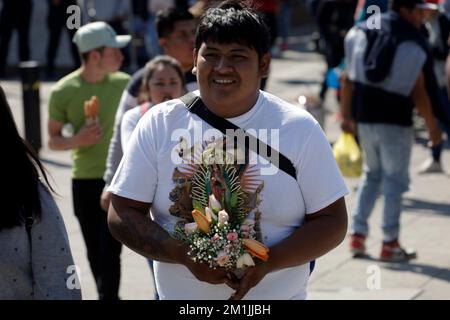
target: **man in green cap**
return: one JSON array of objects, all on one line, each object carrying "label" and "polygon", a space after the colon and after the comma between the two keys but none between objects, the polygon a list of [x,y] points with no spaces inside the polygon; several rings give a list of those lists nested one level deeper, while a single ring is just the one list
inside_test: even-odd
[{"label": "man in green cap", "polygon": [[[104,185],[103,177],[109,144],[112,134],[116,110],[122,93],[129,79],[128,75],[118,71],[124,59],[120,49],[127,45],[131,39],[130,35],[117,36],[114,30],[105,22],[94,22],[81,27],[74,36],[73,41],[77,46],[82,62],[81,67],[58,81],[52,90],[49,102],[49,118],[48,122],[49,146],[51,150],[65,150],[72,149],[73,166],[72,173],[72,187],[74,211],[79,221],[86,245],[89,262],[98,289],[99,299],[112,300],[118,299],[118,293],[120,278],[120,260],[121,244],[110,235],[107,225],[106,212],[101,209],[99,201]],[[70,137],[63,135],[63,127],[68,124],[72,125],[74,134]]]}]

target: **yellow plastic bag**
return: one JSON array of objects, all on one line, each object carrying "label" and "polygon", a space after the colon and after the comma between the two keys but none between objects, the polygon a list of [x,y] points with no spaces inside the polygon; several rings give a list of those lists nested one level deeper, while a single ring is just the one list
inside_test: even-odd
[{"label": "yellow plastic bag", "polygon": [[362,172],[362,157],[360,149],[354,138],[352,134],[343,132],[339,138],[336,142],[333,147],[333,152],[334,156],[343,176],[348,177],[355,178],[361,176]]}]

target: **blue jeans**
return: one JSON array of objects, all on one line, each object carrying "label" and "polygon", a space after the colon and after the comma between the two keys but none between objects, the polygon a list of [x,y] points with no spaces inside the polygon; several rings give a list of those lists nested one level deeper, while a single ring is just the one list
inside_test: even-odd
[{"label": "blue jeans", "polygon": [[409,169],[410,159],[413,137],[413,131],[412,127],[404,127],[395,125],[381,124],[364,124],[358,124],[358,135],[364,158],[364,175],[358,189],[357,200],[357,205],[353,213],[352,232],[367,235],[369,230],[367,221],[373,209],[378,194],[383,184],[382,192],[384,200],[383,209],[383,219],[382,228],[384,241],[391,241],[399,238],[400,221],[400,217],[402,202],[402,194],[409,189]]},{"label": "blue jeans", "polygon": [[292,0],[286,0],[282,2],[280,6],[280,10],[278,16],[278,26],[280,31],[280,35],[283,40],[283,41],[287,41],[287,37],[288,38],[291,21]]}]

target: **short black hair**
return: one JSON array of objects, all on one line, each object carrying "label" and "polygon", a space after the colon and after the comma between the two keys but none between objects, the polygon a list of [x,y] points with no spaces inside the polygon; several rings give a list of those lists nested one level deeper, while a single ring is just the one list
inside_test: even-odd
[{"label": "short black hair", "polygon": [[202,16],[196,32],[196,42],[195,47],[197,52],[202,43],[209,41],[228,44],[231,43],[239,43],[250,47],[256,50],[260,58],[269,51],[270,45],[270,36],[268,28],[263,19],[249,4],[242,1],[230,0],[223,2],[216,7],[208,9]]},{"label": "short black hair", "polygon": [[179,21],[194,20],[194,16],[187,10],[174,8],[168,8],[170,9],[165,9],[158,12],[156,18],[155,25],[156,23],[156,30],[159,38],[163,38],[168,36],[174,31],[175,23]]},{"label": "short black hair", "polygon": [[390,0],[390,9],[396,12],[399,12],[400,8],[405,8],[409,10],[412,10],[418,2],[419,1],[405,0]]}]

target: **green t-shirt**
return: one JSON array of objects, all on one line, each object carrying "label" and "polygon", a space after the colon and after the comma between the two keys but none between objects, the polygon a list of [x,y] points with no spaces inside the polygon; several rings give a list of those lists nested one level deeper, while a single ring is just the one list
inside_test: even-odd
[{"label": "green t-shirt", "polygon": [[118,72],[107,75],[103,81],[93,84],[85,82],[80,76],[80,69],[59,80],[52,90],[49,101],[49,118],[56,121],[72,125],[75,134],[85,125],[84,102],[93,96],[97,96],[99,103],[99,122],[102,129],[102,138],[97,144],[86,147],[82,147],[72,150],[73,165],[72,174],[73,178],[80,179],[97,179],[102,178],[106,167],[106,161],[108,150],[114,127],[115,115],[122,93],[126,86],[130,78],[126,73]]}]

